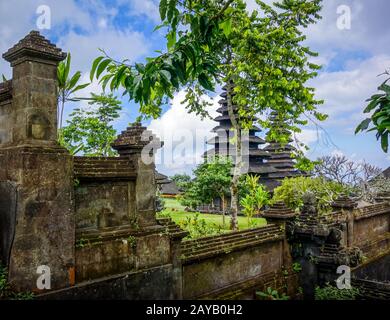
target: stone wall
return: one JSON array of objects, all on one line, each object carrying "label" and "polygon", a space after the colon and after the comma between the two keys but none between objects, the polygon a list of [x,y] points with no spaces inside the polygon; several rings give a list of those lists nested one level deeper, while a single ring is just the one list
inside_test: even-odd
[{"label": "stone wall", "polygon": [[183,298],[188,299],[231,298],[255,298],[255,292],[265,290],[268,285],[282,292],[286,292],[292,295],[296,294],[296,277],[291,270],[291,260],[289,256],[284,254],[285,237],[282,229],[276,225],[268,225],[266,227],[230,233],[222,236],[208,237],[190,241],[184,241],[182,245],[183,279]]},{"label": "stone wall", "polygon": [[[45,292],[37,288],[38,266],[50,267],[51,296],[56,297],[58,292],[70,291],[90,293],[90,288],[84,291],[85,283],[92,281],[107,289],[108,284],[115,286],[109,290],[115,297],[122,294],[118,288],[118,281],[135,291],[126,293],[123,297],[135,296],[137,292],[143,292],[140,297],[174,298],[180,293],[181,272],[177,251],[181,238],[186,235],[176,231],[170,226],[161,225],[155,218],[155,202],[156,192],[154,156],[161,143],[154,135],[139,124],[127,128],[111,146],[119,152],[119,157],[73,157],[57,143],[57,64],[67,56],[37,32],[33,31],[3,55],[13,69],[13,79],[0,85],[0,258],[9,270],[8,277],[14,291],[33,291],[38,294]],[[164,279],[169,278],[170,288],[156,292],[152,282],[157,283],[159,275]],[[145,276],[150,278],[152,283],[146,285],[141,283]],[[121,274],[126,280],[105,281],[109,278],[122,279]],[[100,292],[93,295],[104,297],[107,292]]]}]

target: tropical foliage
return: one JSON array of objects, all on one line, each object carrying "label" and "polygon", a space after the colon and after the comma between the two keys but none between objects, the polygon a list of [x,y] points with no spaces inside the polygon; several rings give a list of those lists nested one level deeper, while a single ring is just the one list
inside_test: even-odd
[{"label": "tropical foliage", "polygon": [[313,193],[317,200],[317,209],[321,212],[326,212],[329,210],[332,203],[340,195],[344,193],[349,193],[349,188],[346,187],[336,182],[327,180],[320,177],[315,178],[307,177],[298,177],[294,178],[288,178],[284,179],[281,185],[274,190],[274,195],[272,199],[272,203],[282,201],[289,207],[295,210],[301,208],[303,205],[303,195],[309,192]]},{"label": "tropical foliage", "polygon": [[262,185],[259,184],[259,177],[255,176],[247,175],[246,177],[245,184],[247,187],[248,192],[245,196],[241,198],[240,203],[243,209],[242,210],[245,215],[248,219],[248,226],[250,225],[252,217],[257,214],[259,214],[264,205],[268,204],[269,195]]},{"label": "tropical foliage", "polygon": [[180,191],[184,192],[187,191],[191,184],[191,177],[187,174],[176,174],[169,178],[175,182]]},{"label": "tropical foliage", "polygon": [[359,290],[355,288],[347,289],[339,289],[336,287],[328,283],[327,285],[322,288],[320,287],[316,287],[315,290],[315,300],[356,300],[359,295]]},{"label": "tropical foliage", "polygon": [[99,95],[92,94],[87,108],[77,108],[71,113],[66,127],[62,128],[59,132],[59,139],[60,143],[74,154],[80,152],[86,156],[112,156],[116,154],[114,150],[110,147],[116,136],[116,131],[113,127],[113,121],[120,117],[121,103],[116,97],[111,94],[107,95],[103,94]]},{"label": "tropical foliage", "polygon": [[71,54],[68,52],[66,60],[60,63],[57,70],[58,88],[58,113],[57,117],[60,129],[61,127],[62,129],[64,110],[66,102],[72,101],[75,102],[80,100],[80,98],[73,97],[75,93],[87,87],[90,83],[83,84],[79,84],[82,72],[78,71],[70,77],[71,61]]},{"label": "tropical foliage", "polygon": [[[388,146],[390,127],[390,85],[388,84],[389,78],[378,87],[379,93],[372,95],[367,101],[369,103],[363,112],[373,114],[369,117],[362,121],[356,129],[355,133],[364,132],[362,131],[372,132],[376,132],[376,138],[381,141],[381,146],[384,152],[388,153]],[[389,75],[389,72],[385,72],[385,74]]]}]

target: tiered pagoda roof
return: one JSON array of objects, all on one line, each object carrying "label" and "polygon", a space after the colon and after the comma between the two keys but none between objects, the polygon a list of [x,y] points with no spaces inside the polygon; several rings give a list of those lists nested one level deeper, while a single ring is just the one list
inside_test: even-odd
[{"label": "tiered pagoda roof", "polygon": [[295,162],[292,157],[292,154],[295,149],[290,143],[294,140],[291,139],[291,132],[280,125],[280,122],[277,118],[277,113],[272,111],[270,118],[273,128],[279,128],[280,133],[289,136],[288,142],[285,145],[275,141],[270,141],[268,145],[263,149],[271,154],[269,160],[268,158],[268,163],[278,170],[270,175],[270,178],[277,179],[282,179],[287,177],[291,177],[303,175],[303,173],[295,168]]},{"label": "tiered pagoda roof", "polygon": [[[248,131],[248,133],[242,136],[243,147],[242,152],[243,159],[249,162],[248,165],[248,173],[259,175],[261,182],[267,184],[269,174],[277,174],[277,169],[266,163],[266,160],[271,156],[269,152],[260,148],[260,146],[266,144],[266,141],[258,136],[256,135],[262,130],[258,127],[254,125]],[[234,136],[232,124],[228,113],[227,100],[227,88],[225,85],[221,95],[222,99],[218,101],[221,106],[216,111],[221,114],[214,119],[219,124],[211,130],[217,134],[217,135],[208,141],[207,143],[215,147],[204,154],[205,159],[216,155],[231,156],[234,162],[235,154],[235,149],[231,141]],[[234,105],[233,108],[237,120],[240,121],[238,113],[238,107]],[[256,121],[255,117],[251,120]]]}]

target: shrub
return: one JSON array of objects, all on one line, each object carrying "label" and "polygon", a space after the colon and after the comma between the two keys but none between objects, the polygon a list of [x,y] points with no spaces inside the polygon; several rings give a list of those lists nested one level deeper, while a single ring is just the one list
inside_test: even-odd
[{"label": "shrub", "polygon": [[30,300],[34,299],[34,294],[31,292],[23,292],[17,293],[12,291],[9,285],[8,278],[8,273],[7,268],[2,265],[1,260],[0,263],[0,300],[6,299],[11,300]]},{"label": "shrub", "polygon": [[264,300],[289,300],[289,297],[283,293],[283,294],[280,295],[278,291],[273,289],[270,287],[269,286],[265,292],[259,291],[256,292],[256,295],[259,299]]},{"label": "shrub", "polygon": [[347,289],[338,289],[338,288],[327,283],[325,287],[322,288],[318,287],[315,288],[315,300],[356,300],[356,299],[359,294],[359,290],[355,288]]},{"label": "shrub", "polygon": [[327,212],[331,209],[331,204],[339,195],[350,192],[348,188],[336,182],[326,180],[320,177],[315,178],[305,177],[297,177],[295,178],[288,178],[284,179],[281,186],[277,187],[274,191],[274,195],[271,203],[282,201],[289,207],[294,210],[300,209],[303,205],[303,195],[308,192],[312,193],[316,196],[317,202],[317,209],[321,212]]},{"label": "shrub", "polygon": [[263,186],[258,184],[259,176],[254,176],[246,175],[245,186],[248,191],[246,195],[240,200],[240,204],[243,208],[243,212],[248,219],[248,227],[250,226],[252,217],[256,214],[260,213],[261,208],[268,202],[268,193]]},{"label": "shrub", "polygon": [[184,229],[189,232],[189,234],[188,238],[193,239],[207,236],[220,234],[222,231],[221,227],[217,226],[212,226],[208,224],[207,223],[205,219],[201,219],[199,214],[198,212],[195,216],[191,217],[191,216],[187,217],[184,221],[180,223],[180,226]]}]

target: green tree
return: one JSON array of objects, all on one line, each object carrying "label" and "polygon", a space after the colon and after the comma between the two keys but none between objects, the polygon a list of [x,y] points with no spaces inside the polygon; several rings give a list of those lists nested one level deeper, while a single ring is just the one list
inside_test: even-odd
[{"label": "green tree", "polygon": [[174,181],[180,190],[180,191],[185,192],[190,187],[191,181],[191,177],[187,174],[176,174],[169,178],[173,181]]},{"label": "green tree", "polygon": [[80,152],[87,156],[112,156],[116,154],[114,150],[110,147],[116,136],[116,131],[113,127],[112,122],[120,116],[119,112],[121,109],[121,103],[116,97],[111,94],[107,95],[103,94],[99,95],[93,94],[89,102],[89,108],[80,109],[80,108],[75,109],[70,115],[70,119],[66,121],[68,125],[60,130],[60,143],[74,154]]},{"label": "green tree", "polygon": [[195,179],[188,191],[187,198],[199,203],[210,203],[219,197],[222,203],[223,225],[225,225],[226,197],[229,193],[229,189],[231,182],[231,172],[233,165],[230,159],[225,157],[214,157],[214,159],[199,165],[194,171]]},{"label": "green tree", "polygon": [[75,102],[79,101],[80,99],[73,96],[76,92],[87,87],[89,83],[78,85],[79,81],[81,77],[81,72],[77,71],[73,76],[69,77],[71,65],[71,54],[68,52],[66,60],[61,62],[58,67],[57,71],[58,85],[58,112],[57,117],[59,124],[59,128],[62,128],[63,120],[63,115],[66,102],[72,101]]},{"label": "green tree", "polygon": [[[110,86],[111,91],[122,87],[128,96],[140,105],[140,114],[150,117],[158,117],[162,113],[161,105],[167,102],[177,90],[184,88],[187,94],[184,102],[189,112],[194,112],[202,116],[207,116],[207,103],[202,102],[201,96],[213,90],[216,83],[226,83],[229,116],[234,128],[236,153],[233,179],[230,187],[232,214],[232,228],[237,229],[238,197],[240,175],[243,173],[241,138],[241,129],[250,127],[256,114],[276,110],[285,127],[293,131],[300,131],[299,126],[308,123],[302,120],[302,115],[324,121],[325,116],[316,111],[316,106],[322,102],[314,99],[314,89],[306,86],[307,81],[316,76],[319,66],[310,62],[310,57],[317,55],[301,43],[306,39],[302,30],[318,20],[321,0],[284,0],[272,7],[259,0],[257,0],[261,12],[248,13],[244,2],[240,0],[224,0],[220,1],[204,0],[160,0],[160,11],[162,23],[157,28],[166,28],[167,51],[146,59],[146,63],[129,64],[126,60],[122,62],[115,61],[106,54],[97,58],[92,65],[91,76],[99,78],[103,87]],[[240,116],[240,121],[234,116],[233,103],[237,105]],[[283,136],[275,131],[272,138],[283,141]],[[268,121],[260,121],[263,126],[269,125]]]},{"label": "green tree", "polygon": [[[377,140],[381,140],[381,146],[383,151],[387,153],[388,151],[388,146],[390,127],[390,86],[388,82],[390,78],[389,78],[381,84],[378,88],[380,92],[371,96],[367,101],[369,103],[363,112],[366,113],[372,113],[372,115],[361,122],[356,129],[355,134],[365,131],[369,132],[373,131],[376,132],[376,136]],[[389,75],[390,74],[387,70],[384,74]]]},{"label": "green tree", "polygon": [[244,183],[248,192],[245,196],[240,199],[240,203],[243,209],[243,212],[246,216],[248,220],[248,227],[250,226],[251,220],[255,214],[259,214],[264,205],[268,204],[269,195],[262,185],[259,184],[259,176],[255,176],[247,175]]}]

